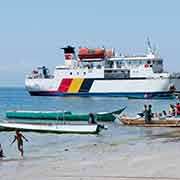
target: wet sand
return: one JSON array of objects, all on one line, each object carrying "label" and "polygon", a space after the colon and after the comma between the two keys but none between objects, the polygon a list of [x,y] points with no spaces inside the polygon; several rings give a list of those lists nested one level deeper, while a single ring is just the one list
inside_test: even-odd
[{"label": "wet sand", "polygon": [[[93,161],[89,160],[81,161],[67,160],[65,161],[58,159],[55,162],[49,159],[45,165],[38,167],[38,163],[33,162],[33,165],[25,160],[17,163],[19,164],[5,172],[1,172],[1,180],[8,180],[17,179],[21,180],[26,179],[26,180],[37,179],[41,180],[46,179],[46,180],[67,179],[74,179],[72,180],[79,179],[77,180],[84,179],[92,179],[96,180],[107,179],[111,180],[116,179],[176,179],[180,179],[179,170],[180,160],[176,157],[180,157],[180,153],[178,153],[171,155],[165,153],[161,153],[156,155],[149,155],[145,156],[129,157],[130,158],[125,157],[114,159],[109,160]],[[14,166],[13,162],[11,165]]]},{"label": "wet sand", "polygon": [[36,179],[41,180],[57,180],[61,179],[68,180],[101,180],[105,179],[112,180],[118,179],[123,180],[140,180],[138,179],[145,180],[154,179],[173,180],[180,179],[179,169],[180,165],[180,142],[168,141],[163,144],[161,139],[156,139],[144,144],[139,143],[133,144],[108,144],[89,144],[77,147],[73,149],[64,149],[61,153],[38,156],[27,156],[23,158],[16,158],[0,161],[0,170],[1,180],[25,180],[32,180]]}]

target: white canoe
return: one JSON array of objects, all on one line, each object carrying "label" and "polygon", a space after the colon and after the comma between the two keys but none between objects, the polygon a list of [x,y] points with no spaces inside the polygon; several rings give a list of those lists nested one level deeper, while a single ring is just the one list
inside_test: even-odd
[{"label": "white canoe", "polygon": [[80,125],[74,124],[39,124],[21,123],[17,123],[3,122],[5,123],[0,123],[0,127],[1,131],[11,131],[15,130],[26,131],[36,132],[53,133],[70,133],[87,134],[95,134],[99,132],[102,128],[102,126],[97,124],[78,124]]}]

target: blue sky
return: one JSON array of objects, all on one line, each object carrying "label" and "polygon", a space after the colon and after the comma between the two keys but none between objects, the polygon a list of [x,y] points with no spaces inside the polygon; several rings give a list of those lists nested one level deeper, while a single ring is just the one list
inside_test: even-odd
[{"label": "blue sky", "polygon": [[24,86],[25,75],[30,72],[33,67],[44,65],[50,66],[51,71],[57,64],[63,64],[63,53],[59,48],[69,44],[79,47],[80,46],[99,47],[104,46],[108,48],[116,47],[115,49],[124,54],[140,54],[144,53],[146,49],[145,44],[146,38],[149,37],[152,43],[156,45],[159,50],[160,54],[164,59],[167,71],[180,71],[180,58],[179,54],[180,48],[180,1],[176,0],[153,0],[149,1],[141,0],[113,0],[109,1],[95,0],[88,1],[82,0],[71,1],[51,0],[36,0],[26,1],[22,0],[10,1],[0,1],[0,86]]}]

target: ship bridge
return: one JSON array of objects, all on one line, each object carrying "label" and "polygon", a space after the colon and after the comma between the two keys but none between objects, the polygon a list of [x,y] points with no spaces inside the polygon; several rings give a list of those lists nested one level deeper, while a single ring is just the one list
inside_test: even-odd
[{"label": "ship bridge", "polygon": [[137,77],[142,76],[144,77],[155,76],[158,74],[164,73],[163,64],[163,59],[159,57],[152,54],[148,54],[149,55],[126,56],[121,56],[109,59],[109,61],[107,61],[107,65],[106,66],[117,68],[128,69],[130,70],[130,76],[133,77]]}]

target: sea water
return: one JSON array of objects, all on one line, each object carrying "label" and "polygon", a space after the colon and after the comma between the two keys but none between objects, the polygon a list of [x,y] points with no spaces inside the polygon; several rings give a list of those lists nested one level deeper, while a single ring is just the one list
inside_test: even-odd
[{"label": "sea water", "polygon": [[[179,140],[180,134],[177,129],[167,128],[145,128],[129,127],[123,126],[117,122],[107,122],[108,130],[104,130],[98,135],[48,134],[32,133],[34,132],[23,133],[25,137],[30,141],[28,142],[24,142],[24,159],[21,158],[17,151],[16,144],[10,145],[14,137],[14,132],[0,132],[0,142],[2,145],[6,158],[0,162],[0,172],[4,172],[8,170],[15,171],[18,167],[38,165],[39,166],[43,166],[51,160],[55,162],[58,157],[62,160],[74,160],[72,159],[81,160],[86,157],[97,158],[102,158],[120,155],[141,153],[150,151],[155,152],[165,148],[171,148],[170,143],[175,147],[179,147],[180,143]],[[64,97],[30,96],[24,88],[0,88],[0,121],[5,120],[5,112],[8,110],[57,110],[78,112],[82,113],[83,112],[110,112],[126,106],[128,108],[121,114],[127,114],[131,116],[136,116],[137,112],[142,112],[144,104],[152,104],[152,112],[162,112],[162,110],[168,110],[168,104],[174,104],[178,101],[173,99],[167,100],[157,100],[130,99],[114,97]]]}]

